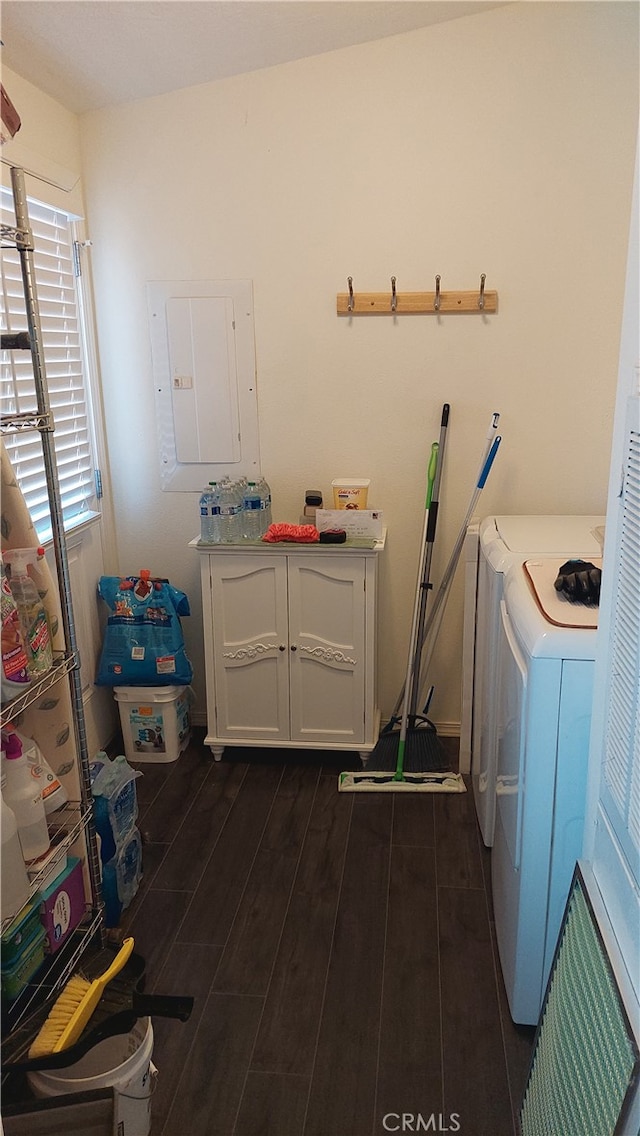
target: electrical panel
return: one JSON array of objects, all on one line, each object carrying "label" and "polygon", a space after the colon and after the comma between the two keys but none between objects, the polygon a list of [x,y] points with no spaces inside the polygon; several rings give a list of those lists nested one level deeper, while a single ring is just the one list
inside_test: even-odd
[{"label": "electrical panel", "polygon": [[162,490],[170,491],[197,491],[209,480],[219,480],[223,475],[252,477],[259,473],[259,452],[252,294],[251,281],[150,282],[147,286]]}]

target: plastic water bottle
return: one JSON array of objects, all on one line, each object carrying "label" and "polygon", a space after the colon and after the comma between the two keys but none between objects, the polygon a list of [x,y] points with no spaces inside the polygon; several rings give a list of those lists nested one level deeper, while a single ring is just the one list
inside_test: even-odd
[{"label": "plastic water bottle", "polygon": [[200,524],[200,542],[206,544],[213,543],[212,536],[211,513],[211,488],[208,484],[200,496],[199,502]]},{"label": "plastic water bottle", "polygon": [[259,540],[263,534],[263,522],[262,499],[258,486],[255,482],[249,481],[244,491],[242,520],[243,528],[243,537],[248,540]]},{"label": "plastic water bottle", "polygon": [[262,528],[263,534],[268,528],[272,523],[271,491],[269,485],[264,477],[260,477],[258,484],[258,488],[260,492],[261,500],[261,508],[263,515]]},{"label": "plastic water bottle", "polygon": [[210,482],[200,498],[201,536],[201,543],[207,544],[220,543],[220,529],[219,490],[216,482]]},{"label": "plastic water bottle", "polygon": [[226,481],[221,484],[218,500],[220,512],[220,541],[224,543],[242,543],[242,498],[237,484],[230,481]]}]

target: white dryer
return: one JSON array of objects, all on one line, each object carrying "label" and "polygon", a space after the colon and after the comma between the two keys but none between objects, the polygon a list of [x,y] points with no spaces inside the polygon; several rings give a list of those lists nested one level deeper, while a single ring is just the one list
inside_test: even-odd
[{"label": "white dryer", "polygon": [[[553,581],[559,562],[540,560],[530,569],[545,573],[550,605],[564,605],[564,615],[553,610],[554,623],[545,615],[534,593],[527,564],[513,564],[506,575],[495,658],[498,691],[497,746],[498,752],[495,829],[491,858],[493,904],[499,955],[511,1013],[515,1023],[537,1024],[575,864],[582,853],[596,635],[597,610],[570,603],[553,591]],[[557,620],[589,623],[593,626],[557,626]]]},{"label": "white dryer", "polygon": [[[500,624],[500,603],[502,599],[504,575],[513,564],[522,564],[528,557],[592,559],[601,556],[604,536],[604,517],[593,515],[580,516],[546,515],[519,516],[488,516],[479,525],[477,561],[477,582],[475,593],[466,590],[465,607],[475,605],[472,694],[466,696],[463,687],[463,704],[471,708],[471,772],[475,804],[483,841],[488,847],[493,844],[495,809],[497,746],[497,707],[496,656]],[[465,620],[472,620],[465,609]]]}]

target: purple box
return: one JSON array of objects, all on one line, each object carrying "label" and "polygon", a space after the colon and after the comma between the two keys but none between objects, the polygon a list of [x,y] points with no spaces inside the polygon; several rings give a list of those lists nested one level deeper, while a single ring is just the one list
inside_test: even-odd
[{"label": "purple box", "polygon": [[40,919],[46,933],[48,953],[53,953],[59,949],[81,921],[85,912],[85,901],[82,866],[81,860],[70,856],[66,867],[41,895],[40,912]]}]

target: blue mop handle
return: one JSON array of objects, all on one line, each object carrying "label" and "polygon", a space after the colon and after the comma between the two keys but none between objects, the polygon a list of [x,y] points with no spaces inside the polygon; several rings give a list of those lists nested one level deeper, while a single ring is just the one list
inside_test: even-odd
[{"label": "blue mop handle", "polygon": [[[447,596],[452,579],[455,572],[465,539],[468,526],[483,488],[485,484],[493,463],[502,438],[499,434],[494,439],[483,461],[477,483],[472,495],[470,503],[449,561],[444,573],[429,616],[423,630],[423,645],[435,624],[437,618],[442,616],[443,610],[443,602]],[[424,667],[426,671],[430,659],[429,655]]]},{"label": "blue mop handle", "polygon": [[479,490],[483,489],[487,479],[500,444],[502,439],[500,435],[497,435],[494,440],[488,455],[481,471],[476,488]]}]

